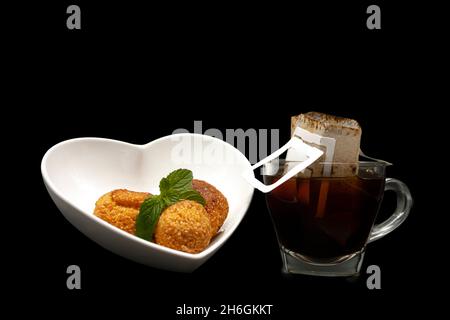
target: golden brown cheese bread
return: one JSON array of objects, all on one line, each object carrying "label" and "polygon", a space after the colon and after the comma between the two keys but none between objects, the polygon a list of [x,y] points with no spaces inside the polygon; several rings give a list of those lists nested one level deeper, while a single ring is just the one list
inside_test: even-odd
[{"label": "golden brown cheese bread", "polygon": [[205,200],[205,208],[208,214],[209,218],[211,222],[212,230],[212,236],[214,236],[219,230],[223,224],[228,214],[229,206],[226,198],[220,191],[210,184],[206,182],[201,180],[193,179],[192,183],[193,189],[200,193]]},{"label": "golden brown cheese bread", "polygon": [[139,208],[145,199],[150,196],[150,193],[129,191],[124,189],[119,189],[108,193],[99,198],[94,209],[94,214],[105,221],[125,231],[134,235],[135,233],[135,226],[136,218],[139,212]]},{"label": "golden brown cheese bread", "polygon": [[[205,200],[205,206],[193,201],[186,200],[178,202],[166,208],[162,213],[155,228],[154,237],[155,242],[161,245],[178,250],[190,253],[197,253],[203,251],[210,242],[212,237],[215,236],[223,224],[228,214],[229,208],[227,200],[223,194],[212,185],[204,181],[195,179],[192,181],[193,189],[199,192]],[[94,214],[105,221],[125,231],[134,235],[136,230],[135,226],[140,207],[146,198],[152,195],[144,192],[136,192],[123,189],[118,189],[101,196],[96,203]]]},{"label": "golden brown cheese bread", "polygon": [[208,214],[203,206],[195,201],[187,200],[183,200],[168,207],[163,211],[156,226],[154,236],[156,243],[170,248],[190,253],[197,253],[202,251],[209,245],[212,235],[212,230],[210,221]]}]

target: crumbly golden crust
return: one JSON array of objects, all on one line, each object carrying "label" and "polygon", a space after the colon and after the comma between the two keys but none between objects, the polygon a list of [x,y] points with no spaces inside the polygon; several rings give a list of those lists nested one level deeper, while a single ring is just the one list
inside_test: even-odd
[{"label": "crumbly golden crust", "polygon": [[206,202],[205,208],[211,222],[212,230],[212,237],[218,232],[220,228],[223,224],[228,214],[229,206],[227,200],[223,194],[213,186],[205,181],[194,179],[192,182],[193,189],[197,191],[202,195]]},{"label": "crumbly golden crust", "polygon": [[151,194],[143,192],[136,192],[123,189],[119,189],[108,193],[99,198],[94,209],[94,214],[103,220],[125,231],[134,235],[135,233],[135,223],[141,203]]},{"label": "crumbly golden crust", "polygon": [[[155,242],[161,245],[178,250],[190,253],[197,253],[203,251],[209,244],[213,236],[215,236],[227,217],[229,208],[227,200],[222,193],[209,183],[199,180],[192,180],[193,188],[199,192],[204,198],[206,202],[205,206],[193,201],[187,200],[181,201],[167,208],[162,212],[155,229],[154,238]],[[147,197],[152,196],[148,193],[131,191],[123,189],[119,189],[108,193],[99,198],[94,209],[94,214],[105,221],[129,233],[134,235],[136,230],[135,227],[136,220],[141,205]]]},{"label": "crumbly golden crust", "polygon": [[156,243],[170,248],[190,253],[197,253],[203,251],[208,245],[211,239],[212,229],[210,220],[208,214],[203,206],[196,202],[188,200],[184,200],[171,205],[162,212],[155,230],[154,238]]}]

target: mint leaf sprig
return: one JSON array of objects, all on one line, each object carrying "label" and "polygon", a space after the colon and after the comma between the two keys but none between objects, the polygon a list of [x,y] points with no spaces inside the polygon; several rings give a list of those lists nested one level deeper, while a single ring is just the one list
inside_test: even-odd
[{"label": "mint leaf sprig", "polygon": [[183,200],[190,200],[195,201],[205,206],[205,200],[197,191],[192,188],[192,182],[193,176],[192,171],[185,169],[179,169],[172,172],[166,177],[161,179],[159,186],[160,190],[160,195],[155,195],[148,198],[143,202],[136,220],[136,236],[146,240],[151,241],[153,236],[154,231],[162,212],[169,206]]}]

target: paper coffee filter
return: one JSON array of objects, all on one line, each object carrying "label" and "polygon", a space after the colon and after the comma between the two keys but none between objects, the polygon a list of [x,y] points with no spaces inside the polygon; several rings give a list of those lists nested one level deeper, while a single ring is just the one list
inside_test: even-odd
[{"label": "paper coffee filter", "polygon": [[[358,170],[358,165],[361,135],[362,131],[360,126],[356,120],[326,114],[317,112],[310,112],[292,117],[291,122],[291,128],[293,135],[298,136],[307,143],[319,148],[324,151],[325,155],[310,167],[313,173],[313,177],[346,177],[355,175]],[[340,163],[340,165],[330,165],[330,163]]]},{"label": "paper coffee filter", "polygon": [[[348,177],[356,175],[358,171],[358,164],[360,155],[370,159],[388,164],[388,162],[366,156],[360,149],[361,129],[357,121],[316,112],[309,112],[293,117],[291,121],[292,138],[283,147],[252,166],[251,172],[247,172],[243,175],[253,187],[265,193],[269,192],[296,175],[308,168],[309,177]],[[286,164],[284,168],[284,175],[274,183],[270,185],[265,185],[254,177],[253,170],[278,158],[286,151]],[[318,213],[319,217],[325,209],[328,190],[328,185],[325,180],[321,185]],[[265,169],[275,174],[278,170],[278,161],[266,165]],[[295,120],[295,126],[292,125]]]},{"label": "paper coffee filter", "polygon": [[[243,173],[244,178],[255,188],[264,193],[266,193],[271,191],[299,173],[311,165],[323,155],[323,151],[313,146],[306,144],[303,140],[296,136],[294,136],[282,147],[267,157],[263,159],[254,165],[247,171]],[[254,170],[280,157],[285,152],[289,150],[293,150],[299,159],[303,159],[294,164],[283,176],[274,183],[270,185],[266,185],[254,177]],[[269,170],[273,171],[278,170],[278,167],[272,169],[269,165]],[[278,162],[271,163],[276,166]]]},{"label": "paper coffee filter", "polygon": [[[330,176],[332,167],[330,163],[333,162],[334,157],[334,153],[336,142],[335,138],[325,137],[318,134],[312,133],[298,126],[294,132],[294,137],[298,138],[314,147],[320,150],[324,153],[324,159],[323,176]],[[291,149],[287,150],[286,161],[305,161],[298,149]]]}]

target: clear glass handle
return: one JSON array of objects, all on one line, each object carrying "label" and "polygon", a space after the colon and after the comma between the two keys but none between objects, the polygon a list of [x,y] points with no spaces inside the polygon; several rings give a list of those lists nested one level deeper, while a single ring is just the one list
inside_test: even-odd
[{"label": "clear glass handle", "polygon": [[413,204],[413,200],[410,192],[408,188],[404,183],[399,180],[391,178],[387,178],[385,185],[385,191],[392,191],[396,192],[397,196],[397,207],[393,214],[389,218],[383,222],[374,226],[371,233],[368,241],[369,243],[379,239],[383,237],[394,230],[404,222],[408,215],[411,209]]}]

